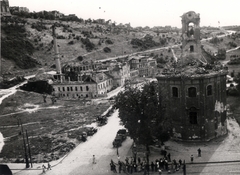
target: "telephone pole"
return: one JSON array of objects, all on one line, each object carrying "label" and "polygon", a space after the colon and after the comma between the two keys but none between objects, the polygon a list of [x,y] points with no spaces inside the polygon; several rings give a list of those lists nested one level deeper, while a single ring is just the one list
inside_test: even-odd
[{"label": "telephone pole", "polygon": [[29,163],[27,151],[25,140],[23,128],[22,123],[20,118],[18,118],[18,121],[21,126],[21,131],[23,138],[23,142],[24,146],[23,144],[24,148],[25,158],[26,164],[26,168],[29,168]]}]

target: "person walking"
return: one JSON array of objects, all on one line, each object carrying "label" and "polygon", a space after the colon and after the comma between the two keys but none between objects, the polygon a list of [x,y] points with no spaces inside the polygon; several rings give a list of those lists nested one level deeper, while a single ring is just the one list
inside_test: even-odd
[{"label": "person walking", "polygon": [[93,159],[92,163],[95,164],[96,164],[96,160],[95,155],[93,155]]},{"label": "person walking", "polygon": [[49,162],[48,161],[48,165],[47,170],[51,170],[51,166]]},{"label": "person walking", "polygon": [[192,154],[191,157],[191,163],[193,163],[194,158]]},{"label": "person walking", "polygon": [[119,169],[119,173],[121,173],[122,169],[122,165],[121,161],[118,161]]},{"label": "person walking", "polygon": [[42,168],[43,172],[41,173],[46,173],[46,169],[45,171],[46,168],[44,164],[43,163]]},{"label": "person walking", "polygon": [[167,156],[168,157],[168,161],[171,162],[171,156],[169,152]]},{"label": "person walking", "polygon": [[201,157],[201,149],[199,147],[198,152],[198,157]]}]

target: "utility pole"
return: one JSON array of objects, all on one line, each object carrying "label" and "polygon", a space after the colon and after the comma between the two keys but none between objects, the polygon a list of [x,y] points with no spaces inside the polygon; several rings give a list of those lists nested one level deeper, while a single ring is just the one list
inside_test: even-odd
[{"label": "utility pole", "polygon": [[24,143],[23,147],[24,145],[25,158],[26,164],[26,168],[29,168],[29,163],[28,158],[26,145],[25,140],[23,128],[22,124],[21,119],[18,118],[18,120],[21,126],[21,130],[23,138],[23,145]]},{"label": "utility pole", "polygon": [[33,167],[32,163],[31,150],[28,138],[28,134],[26,129],[25,132],[26,130],[26,135],[28,147],[28,152],[30,160],[31,165],[31,169]]},{"label": "utility pole", "polygon": [[186,175],[186,164],[184,159],[183,168],[183,175]]}]

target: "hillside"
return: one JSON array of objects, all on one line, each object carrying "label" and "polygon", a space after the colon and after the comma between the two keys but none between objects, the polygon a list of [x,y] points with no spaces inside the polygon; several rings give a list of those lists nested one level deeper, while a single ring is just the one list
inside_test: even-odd
[{"label": "hillside", "polygon": [[[13,76],[18,75],[23,75],[32,74],[40,68],[44,68],[46,70],[54,69],[54,56],[55,54],[53,46],[52,27],[54,23],[56,26],[57,41],[62,65],[67,62],[76,61],[80,61],[83,59],[101,60],[100,59],[118,56],[125,54],[129,54],[150,49],[159,48],[165,46],[177,44],[181,44],[181,33],[177,30],[175,31],[171,29],[167,31],[163,30],[147,28],[134,28],[127,26],[104,23],[104,24],[90,22],[73,21],[53,20],[26,18],[22,18],[13,15],[12,17],[1,21],[2,34],[1,36],[2,46],[1,50],[2,64],[2,74]],[[234,36],[231,36],[218,40],[213,39],[210,41],[201,42],[208,50],[212,50],[212,53],[216,53],[218,48],[224,48],[228,49],[233,48],[234,44],[240,45],[239,37]],[[213,30],[203,29],[202,37],[206,38],[212,36],[213,33],[222,33],[219,29]],[[155,51],[154,54],[161,54],[163,51]]]},{"label": "hillside", "polygon": [[[92,59],[97,60],[105,58],[118,56],[157,47],[161,45],[160,40],[161,36],[155,37],[150,37],[143,31],[137,31],[132,28],[128,29],[125,27],[113,27],[112,25],[89,23],[88,24],[73,21],[46,20],[42,19],[21,18],[14,15],[11,19],[6,19],[1,21],[1,27],[3,30],[3,34],[1,37],[2,41],[8,40],[11,44],[6,44],[2,42],[4,46],[1,53],[3,65],[2,74],[13,74],[15,73],[20,74],[23,72],[35,71],[38,67],[43,67],[47,70],[51,68],[54,64],[54,53],[52,33],[52,27],[55,22],[56,28],[57,40],[62,64],[63,63],[71,61],[79,61],[83,59]],[[130,42],[133,40],[139,40],[141,44]],[[16,32],[9,32],[9,28]],[[16,36],[13,40],[12,33]],[[15,53],[12,56],[8,53]],[[17,32],[19,28],[21,31]]]}]

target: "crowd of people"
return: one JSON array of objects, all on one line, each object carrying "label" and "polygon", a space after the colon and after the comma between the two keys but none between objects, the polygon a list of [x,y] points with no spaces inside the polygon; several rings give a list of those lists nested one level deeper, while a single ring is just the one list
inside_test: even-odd
[{"label": "crowd of people", "polygon": [[180,158],[178,161],[174,159],[172,160],[171,161],[171,156],[169,153],[167,156],[166,154],[163,158],[157,159],[154,161],[149,162],[146,158],[142,158],[138,157],[137,159],[132,157],[126,157],[125,161],[120,161],[120,158],[117,163],[112,160],[111,159],[110,166],[111,171],[115,172],[116,173],[127,173],[131,174],[137,172],[144,172],[144,174],[149,174],[149,172],[158,172],[160,175],[162,171],[165,171],[170,173],[174,171],[178,171],[183,168],[184,168],[184,163]]},{"label": "crowd of people", "polygon": [[[185,175],[186,170],[185,159],[183,162],[180,158],[179,160],[171,159],[171,154],[164,150],[162,153],[163,157],[159,159],[156,159],[150,163],[148,155],[147,157],[141,158],[140,157],[136,158],[136,156],[132,157],[126,157],[125,161],[120,161],[120,157],[118,157],[118,161],[116,164],[112,159],[110,163],[110,170],[116,173],[120,173],[122,172],[131,174],[137,172],[144,172],[144,174],[149,174],[149,172],[158,172],[158,174],[162,174],[163,171],[170,173],[182,170]],[[200,147],[197,151],[198,153],[198,157],[201,157],[201,151]],[[193,163],[194,159],[193,160],[193,155],[190,156],[191,163]]]}]

